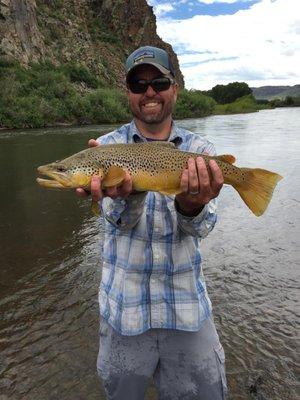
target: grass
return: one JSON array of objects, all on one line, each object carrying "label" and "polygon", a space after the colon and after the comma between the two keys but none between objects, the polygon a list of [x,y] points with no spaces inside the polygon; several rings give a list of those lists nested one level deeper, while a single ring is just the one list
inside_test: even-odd
[{"label": "grass", "polygon": [[[11,128],[35,128],[58,125],[63,123],[76,125],[85,124],[120,123],[130,120],[131,116],[125,93],[119,89],[108,87],[106,83],[83,65],[72,63],[68,63],[61,65],[55,65],[48,61],[33,64],[26,68],[22,67],[16,62],[0,57],[0,84],[1,88],[0,107],[0,127]],[[220,114],[254,112],[261,108],[251,95],[245,96],[232,103],[224,105],[219,105],[210,97],[197,90],[188,90],[184,89],[179,91],[178,97],[174,112],[174,119],[197,118],[213,114]]]},{"label": "grass", "polygon": [[8,128],[41,127],[55,125],[62,123],[76,124],[99,123],[111,123],[127,121],[130,117],[125,94],[115,89],[105,88],[102,80],[95,76],[84,66],[70,63],[59,66],[46,62],[32,65],[27,69],[14,62],[10,62],[2,58],[0,62],[0,83],[1,87],[0,108],[0,126]]},{"label": "grass", "polygon": [[216,104],[213,111],[213,114],[217,115],[228,114],[235,114],[244,113],[255,112],[262,108],[262,106],[259,106],[252,95],[247,95],[237,99],[237,100],[231,103],[225,104]]}]

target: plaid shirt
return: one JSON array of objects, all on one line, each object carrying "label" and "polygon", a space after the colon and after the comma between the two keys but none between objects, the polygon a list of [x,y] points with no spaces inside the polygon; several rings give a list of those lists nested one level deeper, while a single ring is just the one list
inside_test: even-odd
[{"label": "plaid shirt", "polygon": [[[200,242],[213,228],[216,221],[216,201],[212,200],[196,217],[187,217],[180,214],[176,209],[173,196],[167,196],[154,192],[131,194],[126,200],[119,198],[114,200],[108,197],[104,198],[101,205],[105,236],[103,246],[103,260],[102,277],[99,290],[100,315],[115,329],[123,335],[134,335],[139,334],[151,328],[164,328],[191,331],[199,330],[203,321],[211,315],[211,303],[208,296],[201,266]],[[180,128],[174,122],[169,139],[181,150],[214,155],[215,151],[212,144],[198,135]],[[100,137],[98,141],[102,144],[141,142],[146,140],[138,131],[135,124],[131,122],[110,133]]]}]

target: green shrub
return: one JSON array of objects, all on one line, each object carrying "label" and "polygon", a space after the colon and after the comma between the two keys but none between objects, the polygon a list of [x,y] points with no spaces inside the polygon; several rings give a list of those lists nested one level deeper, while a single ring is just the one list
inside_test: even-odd
[{"label": "green shrub", "polygon": [[129,109],[128,108],[125,94],[113,89],[99,89],[91,93],[88,93],[85,98],[86,103],[86,107],[88,111],[87,115],[91,122],[95,123],[99,123],[103,122],[108,123],[112,123],[124,121],[127,121],[130,117]]},{"label": "green shrub", "polygon": [[[1,57],[0,62],[0,84],[1,88],[0,105],[0,126],[11,128],[32,127],[40,127],[48,125],[54,125],[61,122],[74,123],[94,123],[123,121],[129,119],[129,114],[125,95],[121,94],[116,90],[99,88],[102,84],[101,80],[95,76],[85,67],[71,63],[60,66],[56,66],[47,60],[42,63],[31,64],[28,69],[22,67],[17,63],[7,61]],[[82,87],[78,90],[78,82],[83,82],[89,91]],[[94,88],[99,90],[90,90]]]},{"label": "green shrub", "polygon": [[190,118],[194,118],[206,116],[210,114],[214,108],[216,102],[211,98],[202,94],[200,91],[183,89],[179,92],[174,112],[174,117],[177,119]]},{"label": "green shrub", "polygon": [[85,67],[81,65],[70,63],[63,66],[64,71],[69,77],[72,83],[73,82],[84,82],[88,87],[92,88],[96,88],[101,85],[100,80],[93,76],[91,72]]},{"label": "green shrub", "polygon": [[240,98],[231,103],[222,105],[221,104],[217,104],[214,109],[213,113],[216,114],[232,114],[243,113],[254,112],[258,111],[260,107],[259,107],[254,98],[252,95],[248,95]]},{"label": "green shrub", "polygon": [[252,90],[249,87],[247,83],[243,82],[233,82],[226,85],[216,85],[206,93],[213,98],[217,103],[222,104],[226,104],[234,102],[236,99],[252,94]]}]

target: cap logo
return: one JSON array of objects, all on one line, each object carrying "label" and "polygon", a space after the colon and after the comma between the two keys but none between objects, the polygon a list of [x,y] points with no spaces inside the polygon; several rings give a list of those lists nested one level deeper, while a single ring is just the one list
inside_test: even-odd
[{"label": "cap logo", "polygon": [[135,56],[135,57],[133,61],[134,64],[141,62],[144,58],[155,58],[154,52],[150,50],[145,50],[138,52]]}]

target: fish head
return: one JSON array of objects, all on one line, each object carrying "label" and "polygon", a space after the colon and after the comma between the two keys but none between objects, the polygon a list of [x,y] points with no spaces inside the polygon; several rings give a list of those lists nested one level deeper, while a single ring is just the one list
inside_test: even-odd
[{"label": "fish head", "polygon": [[42,186],[51,188],[54,187],[53,180],[59,183],[61,188],[82,188],[89,189],[92,176],[95,175],[102,177],[103,175],[102,171],[99,168],[99,166],[94,166],[90,163],[85,163],[75,158],[72,160],[68,159],[54,162],[49,164],[38,167],[38,173],[47,177],[51,179],[45,180],[38,179],[38,183]]}]

